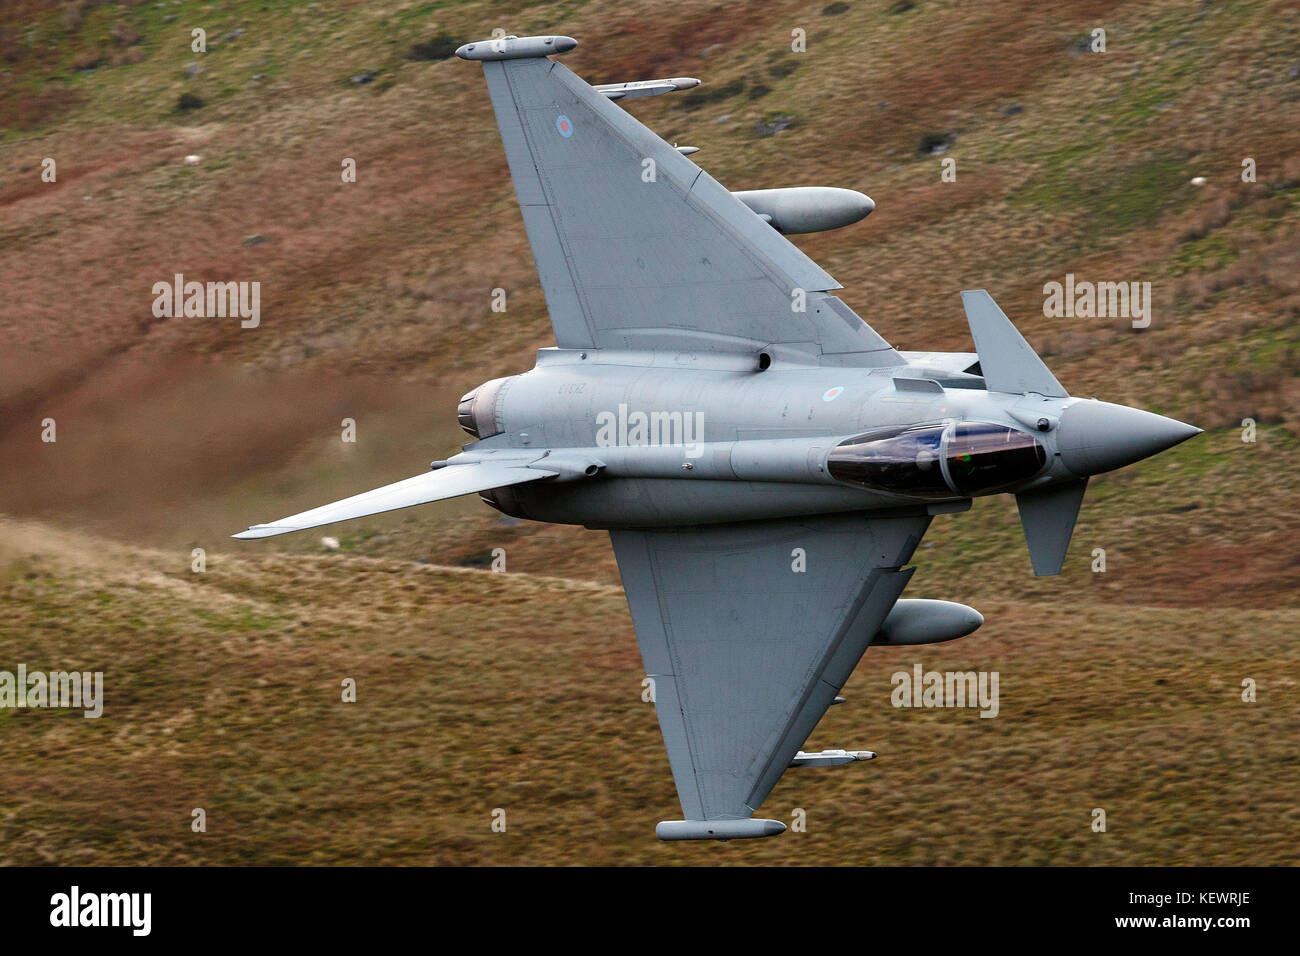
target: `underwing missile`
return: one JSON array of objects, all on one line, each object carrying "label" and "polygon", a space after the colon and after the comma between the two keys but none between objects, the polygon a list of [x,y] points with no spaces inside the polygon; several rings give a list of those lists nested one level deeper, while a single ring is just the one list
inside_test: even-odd
[{"label": "underwing missile", "polygon": [[797,752],[791,762],[789,767],[816,766],[837,766],[849,763],[873,759],[878,755],[871,751],[848,751],[841,749],[831,749],[813,753]]},{"label": "underwing missile", "polygon": [[670,78],[597,85],[592,88],[611,100],[617,100],[652,96],[694,88],[701,83],[698,78],[676,77]]}]

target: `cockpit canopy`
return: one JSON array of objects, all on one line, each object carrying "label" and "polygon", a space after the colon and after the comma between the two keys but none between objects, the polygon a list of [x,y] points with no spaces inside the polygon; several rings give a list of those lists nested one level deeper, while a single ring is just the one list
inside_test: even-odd
[{"label": "cockpit canopy", "polygon": [[1047,461],[1046,449],[1030,434],[1004,425],[965,421],[888,429],[859,436],[842,443],[829,455],[828,468],[832,477],[870,489],[921,498],[944,499],[994,493],[1036,475]]}]

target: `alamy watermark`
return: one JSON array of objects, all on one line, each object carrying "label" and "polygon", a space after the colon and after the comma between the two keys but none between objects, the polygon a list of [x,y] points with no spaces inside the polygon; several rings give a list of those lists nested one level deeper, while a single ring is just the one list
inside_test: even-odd
[{"label": "alamy watermark", "polygon": [[50,926],[62,928],[93,927],[115,927],[130,928],[134,937],[148,936],[151,931],[151,912],[152,894],[147,892],[109,893],[82,892],[79,886],[73,884],[68,893],[57,893],[51,896]]},{"label": "alamy watermark", "polygon": [[240,317],[242,328],[256,328],[260,323],[260,282],[212,282],[185,281],[183,273],[175,273],[172,283],[161,281],[154,283],[151,291],[155,297],[151,313],[157,318],[175,318],[179,317],[212,318]]},{"label": "alamy watermark", "polygon": [[1076,281],[1074,273],[1067,273],[1064,282],[1050,281],[1043,286],[1044,301],[1043,316],[1051,318],[1071,317],[1090,318],[1120,317],[1132,319],[1132,328],[1145,329],[1151,325],[1151,282],[1108,282]]},{"label": "alamy watermark", "polygon": [[933,671],[922,672],[921,664],[915,664],[912,672],[898,671],[891,675],[891,682],[894,686],[891,696],[891,703],[895,708],[908,707],[928,708],[951,707],[979,707],[981,718],[995,718],[999,711],[999,671],[939,672]]},{"label": "alamy watermark", "polygon": [[83,709],[85,719],[99,718],[103,711],[103,672],[53,671],[47,673],[36,671],[28,673],[26,665],[20,664],[16,672],[0,671],[0,707],[27,708],[56,708]]},{"label": "alamy watermark", "polygon": [[703,454],[703,437],[704,425],[702,412],[660,411],[645,412],[637,410],[631,411],[626,403],[620,403],[616,412],[607,410],[597,413],[595,421],[597,426],[596,446],[603,447],[681,446],[685,448],[685,456],[692,459]]}]

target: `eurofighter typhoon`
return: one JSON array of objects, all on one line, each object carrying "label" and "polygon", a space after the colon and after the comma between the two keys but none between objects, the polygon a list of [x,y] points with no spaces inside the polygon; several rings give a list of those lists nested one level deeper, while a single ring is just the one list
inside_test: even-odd
[{"label": "eurofighter typhoon", "polygon": [[461,46],[459,57],[481,62],[556,340],[526,373],[485,382],[460,400],[458,422],[476,441],[424,474],[242,532],[236,538],[260,538],[473,493],[507,516],[607,530],[612,540],[684,817],[657,824],[663,840],[761,838],[785,831],[781,821],[752,818],[787,767],[843,765],[875,756],[870,751],[800,750],[870,645],[917,645],[959,639],[983,624],[979,612],[958,603],[899,598],[915,569],[906,565],[935,515],[966,511],[976,495],[1015,494],[1034,574],[1059,573],[1089,477],[1139,461],[1198,434],[1196,427],[1133,408],[1070,396],[985,291],[961,293],[975,353],[899,352],[832,293],[841,286],[782,235],[845,226],[873,210],[872,200],[852,190],[806,187],[731,193],[677,149],[630,116],[616,101],[689,89],[699,81],[683,78],[591,86],[551,57],[578,45],[568,36],[503,37]]}]

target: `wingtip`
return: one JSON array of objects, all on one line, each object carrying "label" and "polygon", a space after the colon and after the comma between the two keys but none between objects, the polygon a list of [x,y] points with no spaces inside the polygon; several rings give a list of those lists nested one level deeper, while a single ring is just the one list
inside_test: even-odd
[{"label": "wingtip", "polygon": [[544,35],[520,37],[510,35],[465,43],[454,52],[456,56],[465,60],[499,60],[538,57],[567,53],[578,46],[578,41],[571,37],[559,35]]},{"label": "wingtip", "polygon": [[233,539],[248,540],[262,538],[278,534],[290,529],[278,528],[268,525],[256,525],[250,527],[245,531],[231,535]]}]

